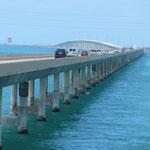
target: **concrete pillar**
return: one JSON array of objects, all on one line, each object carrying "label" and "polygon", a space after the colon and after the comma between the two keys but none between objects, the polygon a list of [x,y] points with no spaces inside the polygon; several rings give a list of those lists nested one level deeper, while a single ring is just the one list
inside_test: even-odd
[{"label": "concrete pillar", "polygon": [[96,64],[96,83],[98,84],[100,81],[100,64]]},{"label": "concrete pillar", "polygon": [[63,84],[64,88],[65,95],[64,98],[64,104],[70,105],[68,104],[70,104],[69,93],[69,87],[70,75],[70,71],[66,71],[66,73],[65,71],[63,75],[65,76],[63,76],[64,82],[64,86]]},{"label": "concrete pillar", "polygon": [[70,78],[71,84],[71,88],[73,88],[73,75],[74,73],[72,69],[71,72],[71,80]]},{"label": "concrete pillar", "polygon": [[108,69],[106,70],[108,70],[107,75],[108,76],[110,76],[110,59],[109,61],[108,59],[107,64]]},{"label": "concrete pillar", "polygon": [[17,84],[15,84],[11,86],[11,101],[10,112],[10,116],[16,116],[17,115],[16,111],[17,103]]},{"label": "concrete pillar", "polygon": [[[78,69],[78,79],[79,83],[81,83],[81,69]],[[78,85],[80,88],[80,84]]]},{"label": "concrete pillar", "polygon": [[40,78],[40,82],[39,95],[39,108],[38,119],[37,117],[38,121],[46,121],[45,110],[46,101],[45,103],[46,99],[46,85],[47,77],[43,77],[45,78]]},{"label": "concrete pillar", "polygon": [[27,104],[28,90],[28,82],[24,82],[19,84],[19,89],[20,103],[20,115],[19,113],[20,120],[20,124],[18,128],[18,133],[21,134],[26,134],[28,133],[27,126]]},{"label": "concrete pillar", "polygon": [[101,62],[100,67],[101,80],[102,82],[104,79],[104,74],[103,67],[104,69],[103,65],[103,62]]},{"label": "concrete pillar", "polygon": [[85,75],[86,77],[85,72],[85,68],[84,66],[81,70],[81,83],[80,92],[81,94],[85,94],[85,80],[86,79]]},{"label": "concrete pillar", "polygon": [[105,79],[105,63],[103,61],[103,79]]},{"label": "concrete pillar", "polygon": [[35,82],[36,81],[33,80],[29,81],[29,104],[31,107],[34,103],[34,94]]},{"label": "concrete pillar", "polygon": [[109,77],[108,76],[108,61],[109,60],[105,61],[105,78]]},{"label": "concrete pillar", "polygon": [[92,66],[90,65],[89,65],[87,67],[87,78],[86,83],[87,81],[87,85],[86,89],[89,90],[91,89],[91,86],[92,74],[91,75],[92,69],[91,71]]},{"label": "concrete pillar", "polygon": [[1,142],[2,132],[1,128],[2,126],[2,88],[0,88],[0,150],[2,149],[2,140]]},{"label": "concrete pillar", "polygon": [[55,74],[54,75],[54,87],[53,98],[52,111],[55,112],[59,112],[59,73]]},{"label": "concrete pillar", "polygon": [[92,87],[96,87],[96,64],[95,64],[93,65],[92,66],[92,80],[91,85]]},{"label": "concrete pillar", "polygon": [[48,96],[48,75],[45,80],[46,80],[46,100]]},{"label": "concrete pillar", "polygon": [[79,98],[78,93],[79,77],[79,71],[80,70],[76,69],[74,70],[73,71],[73,91],[72,98],[74,99],[78,99]]},{"label": "concrete pillar", "polygon": [[110,73],[112,76],[113,72],[113,60],[111,58],[110,63]]}]

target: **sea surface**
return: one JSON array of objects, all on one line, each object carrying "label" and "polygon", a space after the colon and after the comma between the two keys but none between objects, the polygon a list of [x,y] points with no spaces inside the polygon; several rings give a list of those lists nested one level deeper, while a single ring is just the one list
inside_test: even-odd
[{"label": "sea surface", "polygon": [[[149,150],[150,148],[150,53],[146,53],[145,55],[130,63],[104,81],[99,83],[84,95],[80,95],[80,98],[76,100],[71,99],[71,105],[63,105],[62,99],[60,102],[60,113],[51,112],[51,108],[47,106],[46,110],[47,122],[38,122],[36,115],[27,116],[28,135],[21,135],[17,134],[17,127],[2,127],[2,141],[4,150]],[[3,105],[3,114],[8,115],[10,107],[10,87],[4,88]],[[50,76],[49,81],[49,91],[52,91],[53,83],[53,76]],[[38,88],[36,89],[36,97],[38,97]],[[36,83],[38,87],[39,82],[37,79]]]},{"label": "sea surface", "polygon": [[44,46],[46,47],[42,46],[36,46],[32,45],[34,46],[28,45],[29,46],[19,45],[14,45],[0,44],[0,54],[17,54],[32,53],[51,53],[55,51],[57,49],[55,48],[50,48],[47,46],[48,47]]}]

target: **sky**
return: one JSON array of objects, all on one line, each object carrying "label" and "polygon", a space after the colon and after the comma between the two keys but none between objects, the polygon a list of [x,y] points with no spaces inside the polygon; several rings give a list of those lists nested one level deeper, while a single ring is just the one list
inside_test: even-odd
[{"label": "sky", "polygon": [[0,44],[7,43],[9,37],[13,38],[12,39],[12,44],[26,44],[28,45],[32,44],[43,45],[52,45],[67,41],[74,40],[82,39],[86,40],[94,40],[106,42],[122,46],[129,46],[136,45],[139,47],[150,47],[150,37],[149,39],[150,31],[150,0],[0,0]]}]

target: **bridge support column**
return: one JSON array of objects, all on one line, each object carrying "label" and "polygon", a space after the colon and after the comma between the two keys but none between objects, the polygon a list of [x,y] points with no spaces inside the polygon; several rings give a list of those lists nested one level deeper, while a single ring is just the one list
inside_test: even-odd
[{"label": "bridge support column", "polygon": [[87,80],[87,85],[86,89],[89,90],[91,89],[91,78],[92,80],[91,71],[91,67],[92,69],[91,65],[88,65],[87,68],[87,77],[86,82]]},{"label": "bridge support column", "polygon": [[84,66],[81,70],[81,83],[80,92],[81,94],[85,94],[85,81],[86,77],[85,72],[85,68]]},{"label": "bridge support column", "polygon": [[17,84],[15,84],[11,86],[11,101],[10,112],[10,116],[16,116],[17,114],[16,110],[17,104]]},{"label": "bridge support column", "polygon": [[2,122],[2,88],[0,88],[0,150],[2,149],[2,143],[1,139],[2,137],[1,138],[2,134],[2,128],[1,130]]},{"label": "bridge support column", "polygon": [[74,89],[72,96],[73,99],[78,99],[79,98],[78,94],[78,90],[79,78],[79,71],[80,70],[76,69],[74,70],[73,71],[73,91]]},{"label": "bridge support column", "polygon": [[70,73],[71,72],[68,71],[64,72],[64,89],[65,93],[64,100],[64,104],[70,105],[68,104],[70,104],[69,93],[69,85],[70,77]]},{"label": "bridge support column", "polygon": [[48,79],[48,75],[45,80],[46,80],[46,100],[48,96],[48,82],[49,84]]},{"label": "bridge support column", "polygon": [[91,85],[92,87],[96,87],[96,64],[95,64],[93,65],[92,66],[92,81]]},{"label": "bridge support column", "polygon": [[117,59],[117,72],[120,68],[119,56]]},{"label": "bridge support column", "polygon": [[117,70],[117,58],[115,58],[114,63],[114,72],[118,71]]},{"label": "bridge support column", "polygon": [[26,134],[28,133],[27,126],[27,104],[28,90],[28,82],[24,82],[19,84],[19,89],[20,103],[20,115],[19,113],[20,120],[20,124],[18,128],[18,133],[21,134]]},{"label": "bridge support column", "polygon": [[96,64],[96,83],[98,84],[100,81],[100,64]]},{"label": "bridge support column", "polygon": [[107,71],[107,75],[109,78],[110,74],[110,60],[107,60],[107,69],[108,67]]},{"label": "bridge support column", "polygon": [[110,73],[112,76],[113,72],[113,60],[111,58],[110,63]]},{"label": "bridge support column", "polygon": [[104,77],[106,80],[107,76],[107,62],[105,60],[104,65]]},{"label": "bridge support column", "polygon": [[103,67],[103,62],[100,63],[100,68],[101,80],[102,82],[104,80],[104,76]]},{"label": "bridge support column", "polygon": [[45,103],[46,99],[46,77],[42,78],[40,78],[40,82],[39,97],[39,110],[38,117],[38,121],[46,121],[45,110],[45,105],[46,101]]},{"label": "bridge support column", "polygon": [[59,112],[60,111],[59,108],[59,73],[55,74],[54,75],[54,87],[53,98],[52,111],[55,112]]},{"label": "bridge support column", "polygon": [[103,79],[105,79],[106,78],[105,73],[105,68],[106,70],[105,66],[105,62],[103,62]]},{"label": "bridge support column", "polygon": [[71,72],[71,76],[70,81],[71,87],[73,90],[73,75],[74,77],[73,73],[74,75],[73,70],[69,71]]},{"label": "bridge support column", "polygon": [[108,77],[108,61],[109,60],[105,61],[105,68],[106,66],[105,70],[106,78]]},{"label": "bridge support column", "polygon": [[34,103],[34,90],[35,84],[34,80],[30,80],[32,81],[29,81],[29,104],[31,107]]}]

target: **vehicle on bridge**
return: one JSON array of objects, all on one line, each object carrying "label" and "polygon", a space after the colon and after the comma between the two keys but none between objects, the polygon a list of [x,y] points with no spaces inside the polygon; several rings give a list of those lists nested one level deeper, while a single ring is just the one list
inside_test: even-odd
[{"label": "vehicle on bridge", "polygon": [[67,52],[67,56],[70,57],[74,57],[79,55],[79,53],[78,49],[73,48],[69,48]]},{"label": "vehicle on bridge", "polygon": [[55,58],[59,58],[66,57],[67,56],[66,51],[65,49],[57,49],[55,52]]},{"label": "vehicle on bridge", "polygon": [[81,54],[81,56],[88,56],[88,51],[82,51]]},{"label": "vehicle on bridge", "polygon": [[90,55],[97,55],[97,51],[95,50],[90,50],[89,56]]},{"label": "vehicle on bridge", "polygon": [[102,50],[95,50],[97,51],[97,55],[101,55],[102,54]]},{"label": "vehicle on bridge", "polygon": [[102,50],[90,50],[90,54],[88,55],[101,55],[102,54]]},{"label": "vehicle on bridge", "polygon": [[104,50],[103,49],[102,54],[108,54],[110,52],[108,50]]}]

